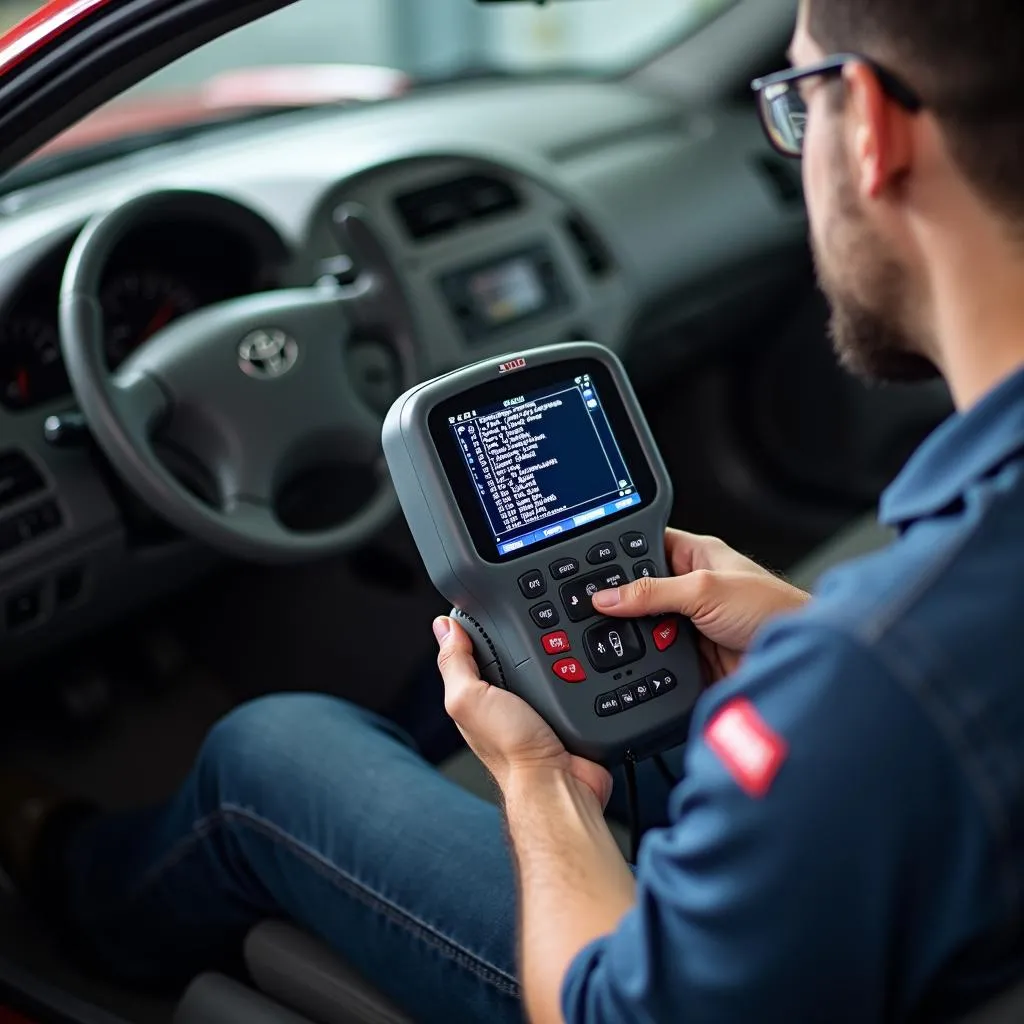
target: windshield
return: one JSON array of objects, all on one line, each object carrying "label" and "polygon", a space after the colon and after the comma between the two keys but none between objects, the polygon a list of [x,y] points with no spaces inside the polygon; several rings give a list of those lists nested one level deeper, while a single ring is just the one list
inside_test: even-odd
[{"label": "windshield", "polygon": [[555,68],[610,70],[643,59],[647,54],[676,40],[725,5],[722,0],[574,0],[540,6],[535,3],[496,3],[481,5],[469,0],[303,0],[210,44],[152,78],[151,88],[194,83],[205,76],[225,69],[263,64],[345,62],[380,64],[400,69],[418,78],[444,78],[471,70],[525,71]]},{"label": "windshield", "polygon": [[[291,109],[391,99],[426,84],[467,77],[552,72],[607,74],[630,69],[689,34],[736,0],[563,0],[543,5],[532,2],[496,2],[479,4],[472,0],[301,0],[200,47],[123,93],[41,148],[19,167],[0,178],[0,194],[144,148],[230,123]],[[7,29],[41,5],[30,0],[0,0],[0,29]]]},{"label": "windshield", "polygon": [[[525,72],[552,68],[609,71],[643,60],[648,54],[675,41],[728,5],[729,0],[575,0],[545,4],[500,2],[480,5],[471,0],[302,0],[204,46],[151,77],[133,93],[192,88],[224,71],[268,65],[353,63],[385,66],[403,71],[417,79],[453,77],[471,71]],[[41,5],[30,0],[0,0],[0,27],[6,29]]]}]

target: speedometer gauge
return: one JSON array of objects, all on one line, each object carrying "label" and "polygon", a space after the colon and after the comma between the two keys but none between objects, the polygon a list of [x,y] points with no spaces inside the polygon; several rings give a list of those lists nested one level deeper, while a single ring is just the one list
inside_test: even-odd
[{"label": "speedometer gauge", "polygon": [[115,276],[103,290],[101,298],[106,324],[106,349],[108,364],[111,369],[115,368],[143,342],[180,316],[197,308],[199,300],[188,287],[173,277],[161,272],[131,271]]},{"label": "speedometer gauge", "polygon": [[56,324],[36,316],[15,316],[0,327],[0,401],[10,409],[22,410],[67,394],[70,389],[60,350],[60,344]]}]

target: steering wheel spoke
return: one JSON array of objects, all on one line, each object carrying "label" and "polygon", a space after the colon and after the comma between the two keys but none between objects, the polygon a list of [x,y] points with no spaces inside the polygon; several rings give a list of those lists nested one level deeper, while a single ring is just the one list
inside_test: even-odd
[{"label": "steering wheel spoke", "polygon": [[141,373],[125,377],[116,377],[111,380],[109,390],[111,402],[126,429],[136,438],[147,439],[170,411],[170,399],[158,381],[148,374]]},{"label": "steering wheel spoke", "polygon": [[224,508],[223,513],[225,520],[236,529],[251,537],[256,537],[270,543],[277,543],[290,536],[290,532],[279,522],[270,505],[260,500],[248,497],[240,497],[231,500]]},{"label": "steering wheel spoke", "polygon": [[[272,506],[260,500],[241,497],[229,502],[222,511],[221,518],[231,531],[231,537],[238,538],[238,543],[226,542],[225,551],[245,557],[250,542],[254,539],[272,551],[286,544],[294,557],[307,557],[322,554],[323,532],[297,533],[284,526],[277,517]],[[381,524],[391,519],[398,511],[397,497],[389,482],[382,481],[382,485],[373,495],[362,513],[346,523],[329,531],[340,550],[349,550],[369,540]]]},{"label": "steering wheel spoke", "polygon": [[346,312],[351,322],[362,328],[385,329],[409,360],[413,359],[412,326],[408,303],[404,300],[402,285],[388,256],[372,225],[367,211],[358,203],[348,202],[339,206],[333,213],[334,228],[342,251],[348,253],[360,273],[354,283],[341,289],[346,302]]},{"label": "steering wheel spoke", "polygon": [[251,503],[257,506],[272,507],[277,484],[287,475],[288,453],[283,444],[273,444],[274,439],[264,435],[250,443],[242,443],[222,452],[213,462],[213,468],[226,508],[230,508],[236,503]]},{"label": "steering wheel spoke", "polygon": [[344,408],[338,410],[335,416],[335,427],[344,444],[344,453],[347,457],[363,464],[371,463],[381,456],[380,440],[383,423],[382,418],[365,404],[358,396],[350,395],[346,400]]}]

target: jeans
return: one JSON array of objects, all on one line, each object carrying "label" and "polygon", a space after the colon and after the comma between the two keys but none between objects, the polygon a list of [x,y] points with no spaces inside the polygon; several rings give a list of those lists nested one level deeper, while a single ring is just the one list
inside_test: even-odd
[{"label": "jeans", "polygon": [[[323,939],[368,980],[420,1022],[521,1020],[515,949],[516,917],[515,879],[499,810],[444,778],[414,750],[407,736],[392,724],[335,698],[318,695],[280,695],[261,699],[236,709],[212,729],[187,780],[175,796],[159,807],[95,818],[75,833],[66,860],[67,915],[79,943],[99,965],[126,980],[146,982],[184,978],[239,951],[246,931],[263,919],[285,916]],[[642,773],[641,790],[650,802],[649,820],[665,802],[667,785],[652,771]]]}]

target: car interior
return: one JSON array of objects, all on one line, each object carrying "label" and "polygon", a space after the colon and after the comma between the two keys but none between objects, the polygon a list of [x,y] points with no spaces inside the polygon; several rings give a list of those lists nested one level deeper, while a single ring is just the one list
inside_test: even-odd
[{"label": "car interior", "polygon": [[[799,164],[779,158],[761,135],[747,86],[752,78],[783,66],[796,0],[719,0],[652,51],[613,68],[562,67],[425,76],[402,94],[372,102],[318,104],[155,137],[89,161],[56,156],[16,165],[0,183],[0,661],[4,686],[2,770],[29,771],[108,807],[136,806],[169,794],[184,775],[207,729],[232,706],[283,689],[327,691],[387,715],[435,656],[429,621],[447,609],[427,578],[381,466],[378,429],[391,402],[408,386],[476,360],[570,339],[600,341],[624,360],[675,483],[674,526],[714,535],[806,587],[831,565],[886,543],[872,516],[878,497],[919,442],[952,411],[940,384],[867,388],[836,366],[809,250]],[[67,960],[11,893],[0,901],[0,984],[12,1003],[43,1019],[106,1022],[386,1022],[406,1019],[296,922],[268,921],[248,935],[237,974],[206,972],[177,994],[134,992],[87,975]],[[198,344],[258,329],[272,313],[332,342],[331,391],[345,414],[321,423],[288,388],[262,408],[227,399],[156,421],[160,402],[137,384],[160,362],[164,339],[187,330]],[[482,319],[469,291],[474,273],[525,264],[538,282],[530,303],[498,322]],[[476,792],[489,793],[481,768],[464,752],[444,769]],[[234,394],[215,367],[174,384]],[[986,1011],[978,1020],[1020,1020],[1022,997]],[[182,28],[175,52],[204,52],[205,32]],[[228,508],[241,492],[260,496],[240,515]],[[573,6],[627,9],[617,0],[583,0]],[[152,41],[149,69],[170,61]],[[371,0],[333,0],[332,9],[369,5]],[[503,3],[480,16],[506,17]]]}]

